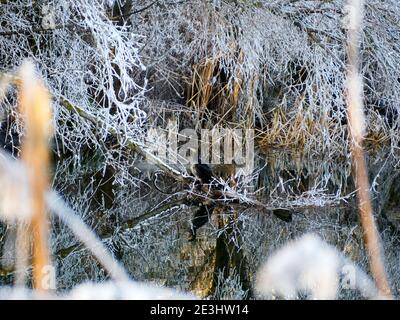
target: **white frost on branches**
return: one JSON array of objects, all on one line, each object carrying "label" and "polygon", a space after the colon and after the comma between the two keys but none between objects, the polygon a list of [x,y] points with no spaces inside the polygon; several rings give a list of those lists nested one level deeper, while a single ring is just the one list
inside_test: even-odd
[{"label": "white frost on branches", "polygon": [[[243,93],[235,110],[239,120],[250,114],[268,125],[267,113],[276,108],[283,108],[291,121],[300,121],[299,132],[305,131],[305,151],[317,155],[322,151],[327,155],[345,154],[349,149],[344,133],[347,129],[344,93],[346,61],[345,43],[346,39],[346,27],[342,20],[345,14],[345,1],[339,0],[323,1],[197,1],[177,2],[160,0],[141,13],[132,16],[133,23],[138,26],[148,42],[143,51],[144,60],[149,67],[150,85],[155,88],[151,95],[157,101],[165,99],[167,91],[174,92],[175,101],[181,101],[184,95],[185,86],[181,80],[182,75],[193,76],[193,65],[210,62],[227,77],[226,81],[231,94],[235,84],[239,84]],[[380,131],[384,126],[379,119],[387,115],[396,115],[400,99],[400,73],[396,65],[400,58],[400,48],[395,45],[400,36],[398,4],[396,0],[383,1],[373,0],[367,2],[365,24],[361,53],[363,57],[362,73],[365,81],[365,93],[369,130]],[[387,132],[393,147],[398,139],[398,135]],[[389,125],[397,130],[397,117],[392,117]],[[315,133],[307,134],[310,122],[314,125]],[[144,6],[151,4],[149,0],[141,2]],[[302,74],[306,77],[302,81],[298,78]],[[214,76],[211,82],[218,81]]]},{"label": "white frost on branches", "polygon": [[[56,147],[71,150],[78,158],[82,145],[101,150],[104,140],[108,137],[108,128],[113,128],[120,133],[120,145],[126,144],[126,138],[139,139],[142,134],[141,127],[146,115],[142,110],[146,88],[146,80],[137,76],[145,70],[138,53],[143,38],[127,26],[117,26],[109,15],[114,1],[93,0],[35,2],[29,5],[24,1],[8,1],[0,6],[0,51],[4,53],[0,65],[0,70],[4,72],[19,65],[24,58],[32,58],[54,97],[57,137],[62,144]],[[102,127],[98,127],[60,106],[60,97],[64,97],[90,114],[101,120]],[[9,101],[8,108],[12,109],[13,101]]]}]

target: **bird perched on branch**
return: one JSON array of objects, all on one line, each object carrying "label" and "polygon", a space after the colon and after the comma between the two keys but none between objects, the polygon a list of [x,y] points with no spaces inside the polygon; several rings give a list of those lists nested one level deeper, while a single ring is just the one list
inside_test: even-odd
[{"label": "bird perched on branch", "polygon": [[[198,180],[196,181],[197,189],[200,191],[206,191],[204,192],[213,191],[210,193],[210,197],[217,197],[221,195],[224,186],[220,183],[216,182],[216,179],[213,171],[209,165],[205,164],[197,163],[199,164],[193,164],[190,169],[192,173]],[[197,230],[208,222],[215,208],[215,204],[213,204],[206,199],[204,201],[200,201],[196,203],[198,207],[192,219],[191,224],[190,233],[188,239],[190,241],[194,241],[196,238]],[[292,212],[287,209],[276,209],[271,211],[274,215],[283,221],[288,222],[292,222]]]},{"label": "bird perched on branch", "polygon": [[[209,203],[205,199],[205,201],[197,203],[198,207],[195,213],[191,222],[191,227],[189,231],[189,235],[188,240],[193,242],[196,238],[197,230],[198,229],[208,222],[211,216],[214,209],[214,205]],[[197,163],[199,164],[193,164],[190,168],[192,173],[198,180],[194,183],[199,191],[209,191],[210,185],[214,179],[213,173],[211,167],[206,164]]]},{"label": "bird perched on branch", "polygon": [[205,164],[197,163],[199,164],[194,164],[191,166],[191,170],[194,176],[199,179],[199,181],[203,184],[209,184],[212,182],[213,178],[213,173],[211,168],[209,165]]}]

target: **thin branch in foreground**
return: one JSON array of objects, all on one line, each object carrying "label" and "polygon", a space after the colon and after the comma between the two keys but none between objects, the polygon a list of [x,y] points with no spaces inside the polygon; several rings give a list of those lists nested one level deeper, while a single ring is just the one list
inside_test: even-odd
[{"label": "thin branch in foreground", "polygon": [[56,192],[52,191],[46,196],[46,201],[48,208],[62,220],[73,232],[76,237],[86,246],[109,273],[112,278],[117,281],[129,281],[129,276],[122,267],[110,254],[102,242],[98,239],[90,228],[75,214],[73,210],[68,207],[62,199],[58,196]]},{"label": "thin branch in foreground", "polygon": [[[22,147],[21,158],[26,167],[32,196],[31,208],[32,212],[32,219],[30,228],[32,233],[33,249],[32,257],[33,263],[33,285],[35,289],[44,290],[48,290],[49,286],[46,282],[48,268],[51,264],[48,246],[49,226],[44,199],[44,195],[47,191],[49,187],[50,152],[49,141],[51,134],[51,105],[49,93],[42,83],[35,77],[34,66],[29,62],[25,62],[21,69],[21,78],[22,80],[20,94],[20,111],[23,118],[26,129],[26,135]],[[24,247],[28,245],[27,240],[27,235],[20,235],[20,239],[26,239],[21,245]],[[27,228],[18,228],[19,232],[28,232]]]},{"label": "thin branch in foreground", "polygon": [[348,7],[349,11],[348,24],[348,41],[347,45],[349,64],[347,78],[347,103],[348,113],[352,143],[352,155],[355,174],[355,182],[357,190],[361,223],[364,234],[364,242],[369,258],[371,271],[381,295],[389,299],[392,299],[391,291],[387,277],[384,264],[379,234],[374,220],[369,187],[368,175],[363,146],[362,145],[364,137],[364,121],[362,91],[362,80],[358,70],[359,60],[359,46],[361,29],[363,6],[363,0],[349,0]]}]

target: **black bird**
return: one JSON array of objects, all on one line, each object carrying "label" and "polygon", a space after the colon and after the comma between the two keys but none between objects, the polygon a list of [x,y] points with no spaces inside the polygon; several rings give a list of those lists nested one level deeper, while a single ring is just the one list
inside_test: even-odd
[{"label": "black bird", "polygon": [[[200,202],[197,202],[198,208],[195,213],[191,222],[191,226],[188,239],[190,241],[194,241],[196,238],[197,230],[204,225],[209,221],[214,209],[214,205]],[[209,165],[205,164],[197,163],[199,164],[193,164],[191,167],[192,174],[197,178],[196,185],[199,191],[201,191],[204,185],[208,185],[207,188],[211,188],[211,184],[214,179],[213,171]]]},{"label": "black bird", "polygon": [[200,180],[202,184],[209,184],[212,182],[213,178],[213,174],[212,170],[209,165],[200,163],[198,164],[194,164],[191,166],[191,170],[196,177]]},{"label": "black bird", "polygon": [[[191,222],[191,226],[188,239],[190,241],[194,241],[196,237],[197,230],[208,222],[214,210],[215,205],[200,202],[196,204],[199,206],[195,213]],[[203,185],[208,185],[208,188],[212,187],[212,188],[217,190],[223,187],[222,185],[218,183],[214,186],[211,185],[214,179],[213,171],[209,165],[199,163],[191,166],[191,170],[193,174],[198,179],[197,184],[198,189],[201,190]],[[282,220],[286,222],[292,222],[292,214],[290,210],[284,209],[275,209],[271,211],[275,216]]]}]

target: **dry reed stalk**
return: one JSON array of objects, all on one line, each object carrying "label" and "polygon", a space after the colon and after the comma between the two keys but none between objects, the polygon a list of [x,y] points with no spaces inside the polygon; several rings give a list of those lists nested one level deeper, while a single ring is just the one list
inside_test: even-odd
[{"label": "dry reed stalk", "polygon": [[22,148],[21,158],[27,169],[32,197],[32,218],[30,228],[32,233],[33,247],[32,257],[33,271],[33,285],[35,289],[47,291],[48,289],[44,282],[44,272],[50,264],[50,257],[48,247],[49,224],[45,206],[45,194],[49,188],[49,172],[50,162],[49,141],[51,134],[51,102],[48,91],[45,87],[39,80],[35,78],[33,64],[27,63],[21,68],[21,75],[22,83],[20,89],[20,96],[19,105],[26,130]]},{"label": "dry reed stalk", "polygon": [[369,187],[368,175],[363,146],[365,130],[362,93],[362,80],[358,70],[359,62],[359,47],[361,28],[363,7],[364,5],[363,0],[349,0],[348,5],[349,12],[348,29],[348,41],[347,46],[349,65],[348,63],[347,86],[347,104],[352,146],[352,154],[359,207],[361,223],[363,230],[363,239],[366,250],[369,257],[370,269],[381,295],[386,298],[392,299],[391,290],[388,282],[384,264],[379,234],[374,220]]},{"label": "dry reed stalk", "polygon": [[255,108],[254,106],[254,102],[256,99],[256,90],[258,83],[259,79],[259,76],[256,72],[251,78],[250,82],[249,83],[249,88],[247,101],[245,109],[246,118],[245,122],[245,127],[248,128],[254,128],[254,113]]},{"label": "dry reed stalk", "polygon": [[242,63],[243,65],[244,57],[244,52],[241,48],[240,50],[236,67],[235,82],[234,80],[233,90],[231,98],[231,103],[233,107],[237,107],[239,100],[241,89],[242,82],[241,67]]},{"label": "dry reed stalk", "polygon": [[212,97],[213,88],[212,81],[213,75],[215,68],[215,62],[211,60],[207,60],[205,63],[194,66],[192,81],[190,87],[190,91],[188,102],[188,106],[193,105],[200,108],[202,110],[206,109],[208,104]]},{"label": "dry reed stalk", "polygon": [[[241,48],[238,54],[235,71],[235,77],[232,85],[226,84],[216,84],[214,79],[219,63],[219,58],[209,59],[202,63],[193,66],[193,74],[189,86],[189,95],[187,101],[187,106],[199,108],[200,113],[201,118],[209,106],[209,104],[215,100],[215,104],[220,108],[221,117],[219,119],[218,124],[222,123],[226,118],[238,106],[240,96],[242,89],[242,81],[241,69],[244,59],[244,52]],[[225,109],[226,105],[229,108]]]}]

